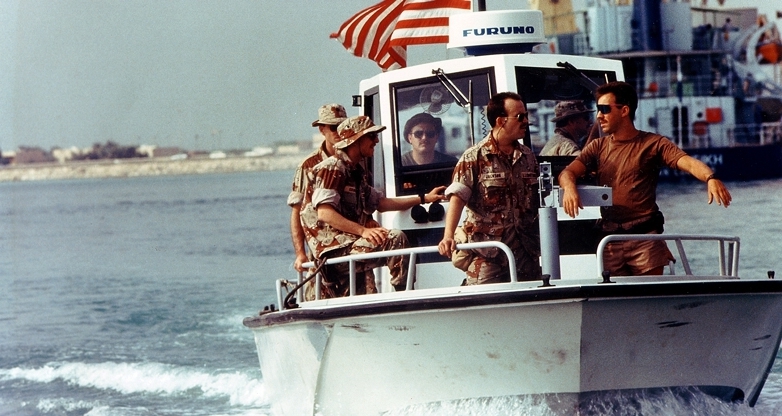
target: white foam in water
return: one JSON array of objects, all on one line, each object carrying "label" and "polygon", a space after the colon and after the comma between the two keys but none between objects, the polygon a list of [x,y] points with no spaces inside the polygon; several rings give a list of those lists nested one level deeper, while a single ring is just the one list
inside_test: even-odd
[{"label": "white foam in water", "polygon": [[408,415],[425,416],[477,415],[514,415],[537,416],[556,416],[557,414],[546,405],[533,398],[511,397],[498,397],[496,398],[470,399],[410,406],[400,409],[383,413],[384,416],[404,416]]},{"label": "white foam in water", "polygon": [[41,399],[36,407],[37,410],[45,414],[80,414],[85,411],[84,416],[146,416],[152,414],[149,410],[144,408],[114,407],[104,405],[91,401],[64,399]]},{"label": "white foam in water", "polygon": [[119,363],[108,362],[91,364],[83,363],[50,363],[42,367],[33,369],[17,368],[0,370],[0,380],[21,379],[41,383],[49,383],[59,379],[76,386],[118,391],[123,394],[146,393],[165,395],[174,395],[193,389],[200,389],[206,397],[228,396],[232,406],[250,406],[257,407],[265,405],[265,388],[262,382],[247,375],[239,373],[212,374],[184,367],[155,363]]},{"label": "white foam in water", "polygon": [[100,405],[92,401],[61,399],[42,399],[37,404],[36,408],[43,413],[48,413],[60,411],[73,412],[84,409],[94,409]]},{"label": "white foam in water", "polygon": [[654,393],[637,392],[605,393],[580,406],[577,412],[567,401],[559,402],[556,396],[546,398],[530,396],[526,397],[512,396],[459,400],[408,406],[403,408],[382,413],[385,416],[409,416],[497,415],[556,416],[579,414],[595,416],[612,415],[666,416],[673,415],[744,416],[756,416],[779,415],[781,409],[762,405],[752,408],[740,403],[726,403],[693,389],[677,390],[664,389]]}]

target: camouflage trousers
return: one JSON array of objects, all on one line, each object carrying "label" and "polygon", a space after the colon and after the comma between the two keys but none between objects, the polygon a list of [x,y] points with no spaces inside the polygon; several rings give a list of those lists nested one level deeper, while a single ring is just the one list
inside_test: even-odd
[{"label": "camouflage trousers", "polygon": [[[324,299],[347,296],[349,295],[349,281],[347,281],[348,272],[344,272],[345,279],[335,279],[338,283],[332,283],[326,278],[321,282],[320,299]],[[377,293],[377,289],[375,281],[375,276],[373,270],[369,269],[362,272],[357,271],[356,291],[356,295]],[[314,279],[306,283],[304,290],[304,298],[308,301],[316,300],[316,283]],[[324,275],[331,275],[328,265],[323,272]]]},{"label": "camouflage trousers", "polygon": [[[465,271],[467,275],[463,285],[472,285],[493,283],[510,282],[509,264],[507,256],[501,250],[494,248],[489,249],[459,250],[453,254],[452,260],[455,266]],[[521,281],[541,280],[541,269],[539,259],[539,254],[530,252],[522,243],[521,238],[511,235],[504,239],[504,243],[509,247],[515,259],[517,279]],[[457,240],[462,239],[466,242],[466,237],[458,236]]]},{"label": "camouflage trousers", "polygon": [[[387,266],[390,272],[392,285],[396,287],[406,284],[409,260],[409,256],[391,256],[356,262],[356,294],[377,293],[374,274],[372,270],[377,267]],[[409,246],[407,237],[401,230],[391,229],[388,234],[386,239],[381,245],[375,245],[363,238],[359,238],[350,246],[328,252],[323,255],[323,259],[345,256],[355,254],[370,253],[405,248]],[[350,292],[349,263],[345,262],[326,266],[321,294],[321,298],[348,296]]]}]

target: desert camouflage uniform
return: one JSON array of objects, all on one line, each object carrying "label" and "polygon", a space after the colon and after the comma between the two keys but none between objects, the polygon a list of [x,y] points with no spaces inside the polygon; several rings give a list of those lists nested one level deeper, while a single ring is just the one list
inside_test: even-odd
[{"label": "desert camouflage uniform", "polygon": [[[323,259],[353,254],[374,252],[408,247],[408,242],[404,233],[399,230],[390,230],[385,242],[378,247],[360,236],[338,230],[318,220],[316,207],[321,204],[331,204],[344,218],[367,227],[379,226],[372,217],[383,195],[368,184],[366,172],[359,164],[352,164],[346,154],[338,150],[335,155],[316,165],[313,170],[314,181],[312,192],[305,194],[304,204],[301,211],[302,224],[309,248],[316,258]],[[409,258],[405,256],[394,256],[357,263],[356,268],[357,275],[383,265],[389,266],[391,274],[391,285],[405,284]],[[328,281],[330,292],[321,293],[329,297],[349,295],[348,263],[342,263],[329,268],[328,274],[333,281]],[[357,293],[377,293],[374,280],[368,272],[363,282],[357,281]]]},{"label": "desert camouflage uniform", "polygon": [[319,148],[309,155],[298,167],[294,175],[291,192],[288,197],[287,204],[292,207],[296,205],[303,204],[304,197],[308,190],[311,190],[314,179],[312,174],[312,170],[316,165],[329,157],[326,151],[326,142],[324,141]]},{"label": "desert camouflage uniform", "polygon": [[576,141],[571,138],[561,129],[555,127],[554,134],[548,141],[544,147],[540,152],[540,156],[577,156],[581,151]]},{"label": "desert camouflage uniform", "polygon": [[[535,280],[540,278],[539,256],[540,252],[539,231],[537,219],[537,194],[535,190],[539,170],[535,156],[529,148],[517,142],[512,155],[506,155],[500,151],[497,142],[491,135],[465,151],[454,169],[453,182],[445,191],[446,196],[456,195],[466,202],[466,215],[463,226],[468,242],[501,241],[509,246],[515,257],[518,280]],[[509,281],[507,258],[498,248],[474,249],[468,253],[457,251],[453,262],[458,257],[467,274],[466,284],[479,284]]]},{"label": "desert camouflage uniform", "polygon": [[[296,205],[301,205],[302,211],[305,207],[304,199],[307,194],[311,195],[314,179],[312,170],[316,165],[329,157],[326,151],[326,142],[324,141],[319,148],[312,153],[297,167],[292,184],[292,189],[287,200],[287,204],[292,207]],[[314,281],[310,281],[306,286],[305,291],[305,300],[311,300],[315,299],[314,292]],[[311,250],[307,250],[307,257],[311,262],[314,258]],[[315,268],[309,269],[308,274],[314,272]]]}]

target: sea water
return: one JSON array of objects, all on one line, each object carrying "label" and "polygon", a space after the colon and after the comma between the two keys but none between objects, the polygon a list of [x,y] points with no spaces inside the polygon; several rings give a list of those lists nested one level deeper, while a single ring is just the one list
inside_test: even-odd
[{"label": "sea water", "polygon": [[[293,276],[288,209],[285,202],[293,172],[287,171],[234,174],[0,184],[0,415],[272,415],[251,332],[240,322],[274,300],[273,279]],[[782,180],[729,184],[735,200],[729,209],[707,205],[705,187],[702,183],[663,184],[658,201],[665,215],[667,233],[714,233],[741,237],[741,275],[764,279],[768,270],[782,270],[779,209],[782,205]],[[630,402],[596,405],[591,413],[659,414],[724,414],[767,415],[782,414],[782,360],[777,360],[755,408],[721,403],[696,395],[684,400],[663,395],[629,398]],[[548,414],[545,406],[523,399],[505,398],[463,401],[412,407],[393,414],[451,415],[456,414]]]}]

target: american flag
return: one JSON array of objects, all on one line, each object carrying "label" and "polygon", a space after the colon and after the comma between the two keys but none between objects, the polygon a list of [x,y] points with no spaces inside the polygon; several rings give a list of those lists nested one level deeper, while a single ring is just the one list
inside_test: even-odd
[{"label": "american flag", "polygon": [[448,43],[448,17],[453,14],[469,11],[471,7],[471,0],[386,0],[361,11],[342,24],[338,32],[331,34],[331,38],[336,38],[350,52],[357,56],[372,59],[384,70],[403,68],[406,64],[406,46],[416,44]]}]

